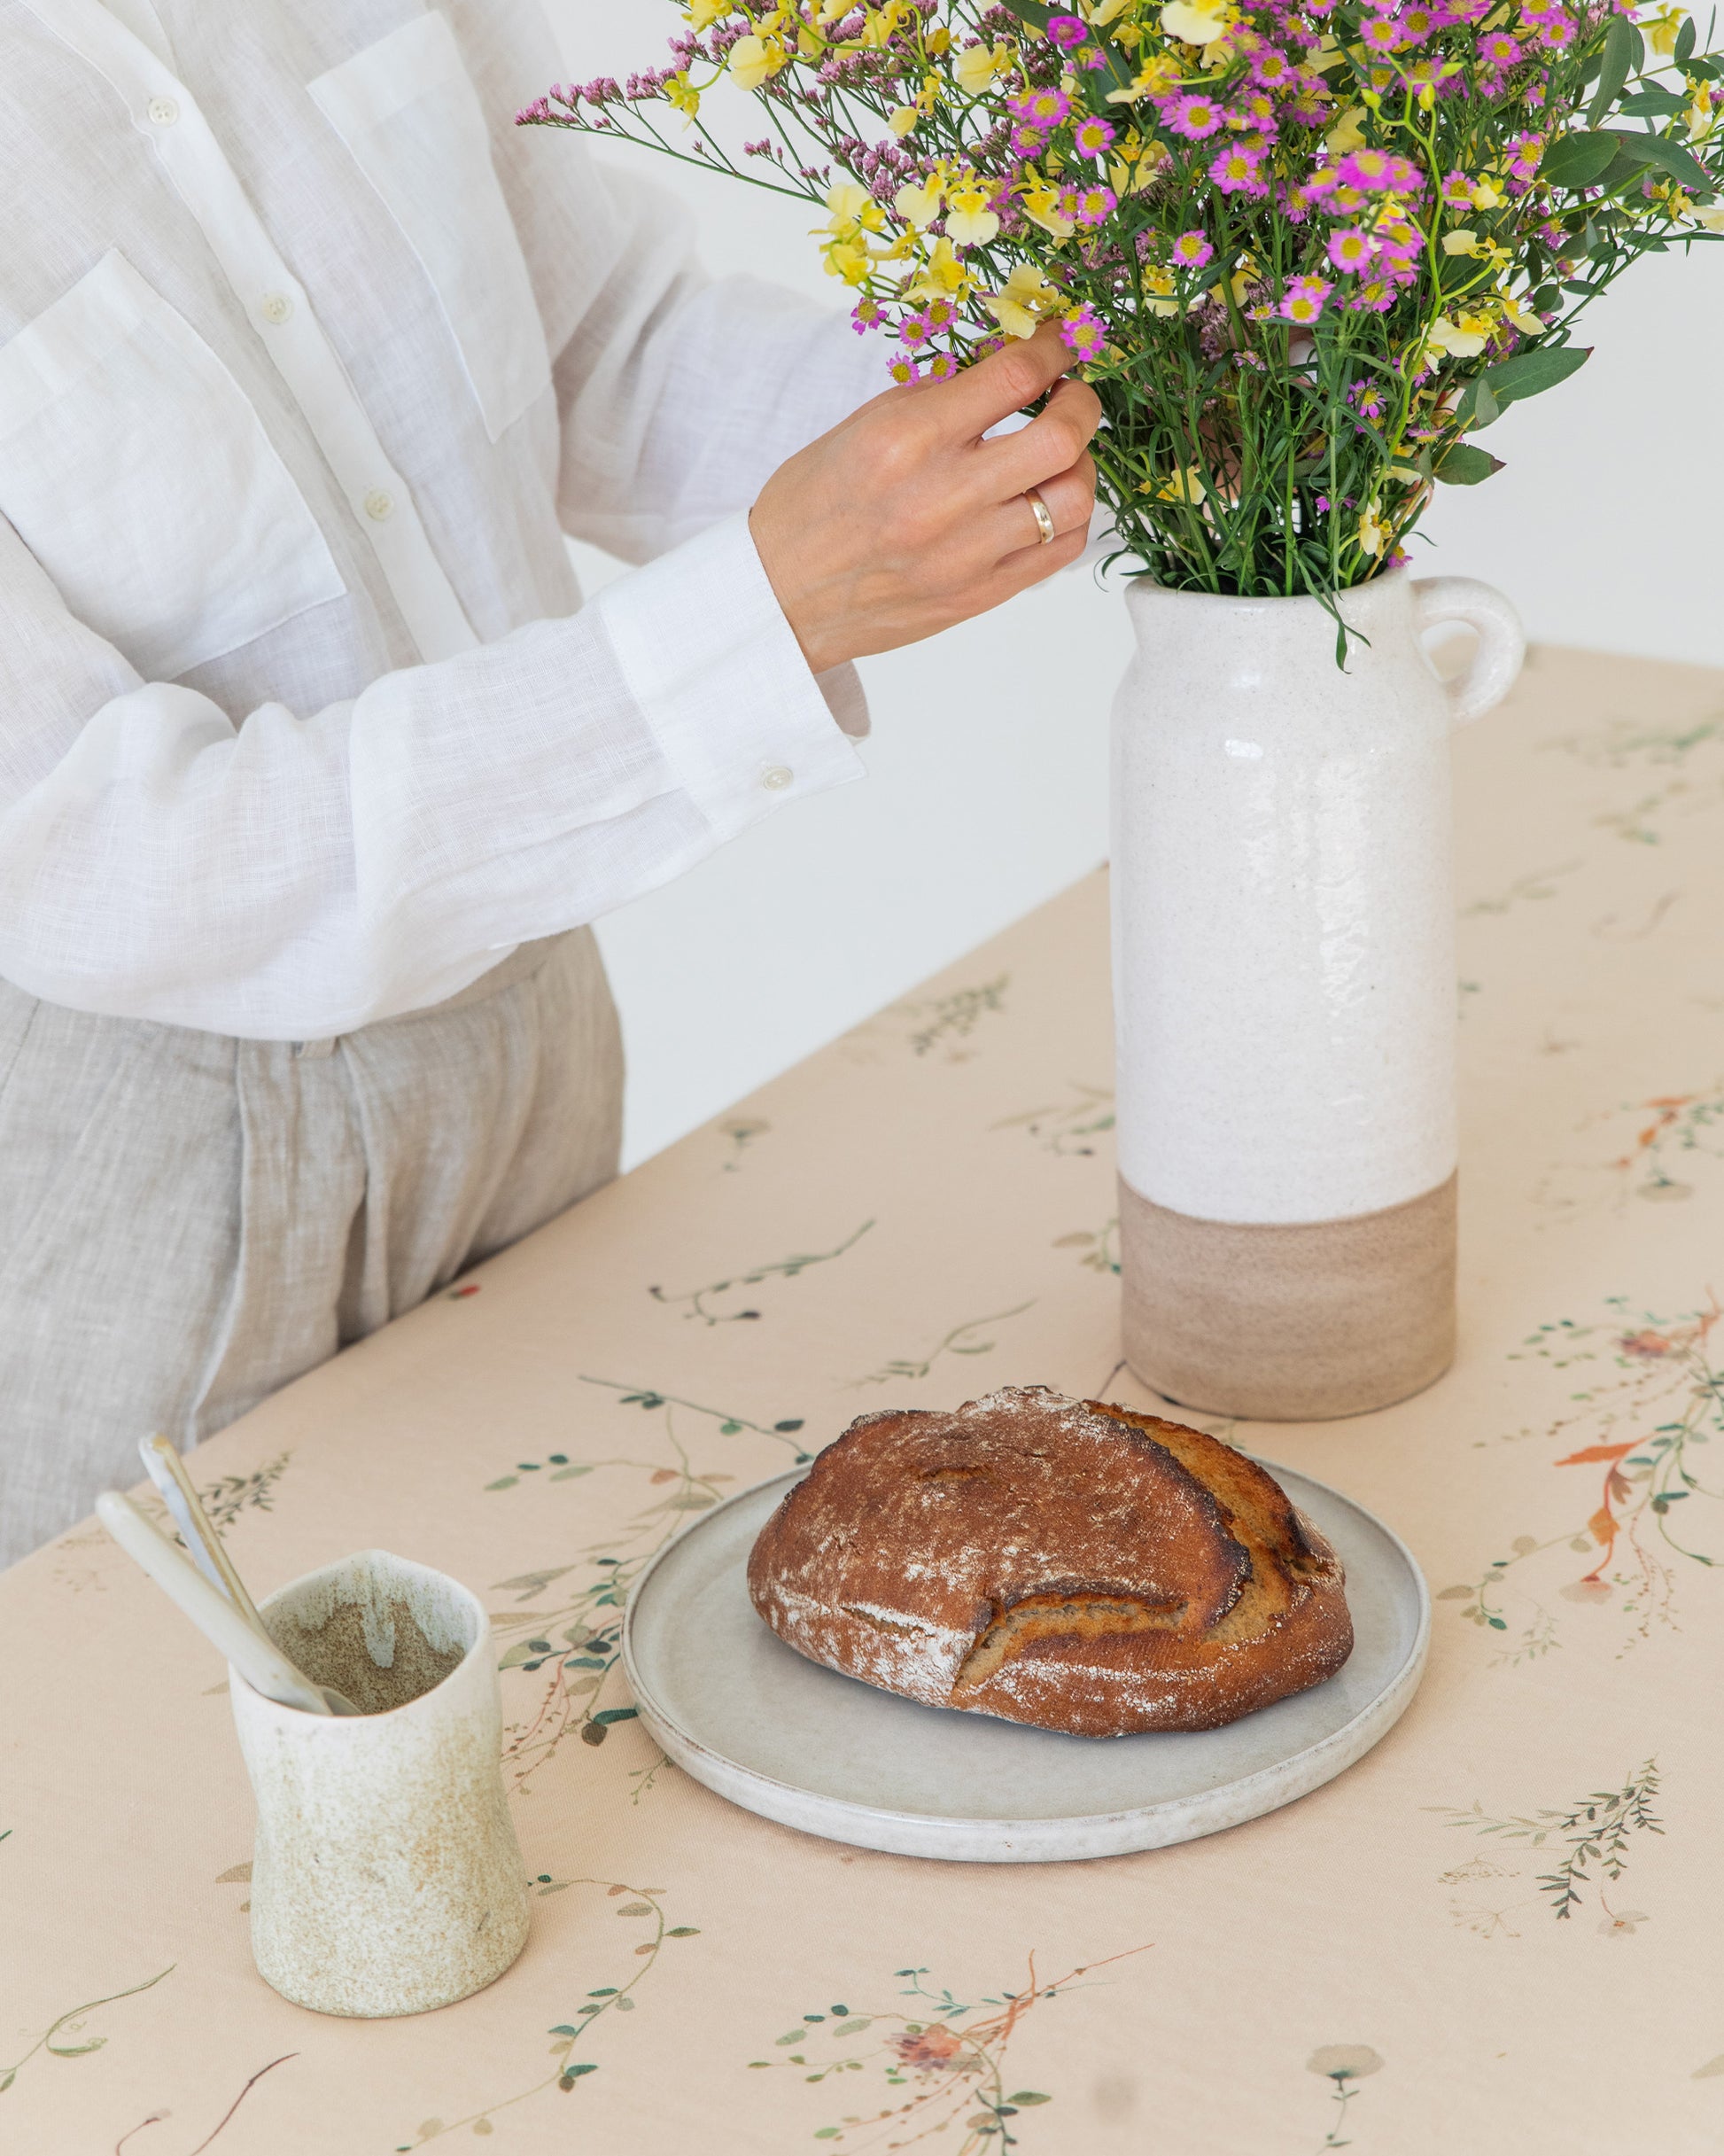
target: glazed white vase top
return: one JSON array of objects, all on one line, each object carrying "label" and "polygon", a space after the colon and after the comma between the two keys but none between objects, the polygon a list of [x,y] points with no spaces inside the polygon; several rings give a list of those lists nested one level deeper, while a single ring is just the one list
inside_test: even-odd
[{"label": "glazed white vase top", "polygon": [[[1113,885],[1119,1138],[1129,1356],[1139,1374],[1188,1404],[1284,1420],[1357,1411],[1428,1383],[1452,1352],[1455,977],[1448,738],[1456,724],[1487,711],[1514,681],[1525,648],[1514,610],[1489,587],[1457,578],[1416,582],[1397,570],[1339,598],[1351,631],[1345,670],[1337,665],[1335,619],[1314,598],[1239,599],[1170,592],[1139,579],[1127,591],[1139,648],[1114,706]],[[1347,1379],[1347,1339],[1381,1319],[1357,1294],[1387,1234],[1412,1272],[1384,1308],[1402,1313],[1413,1273],[1425,1305],[1422,1345],[1359,1383]],[[1210,1316],[1231,1339],[1161,1351],[1150,1335],[1189,1326],[1191,1292],[1213,1279],[1224,1284]],[[1479,646],[1461,680],[1445,686],[1420,638],[1448,620],[1473,627]],[[1334,1260],[1351,1277],[1301,1307],[1291,1277]],[[1325,1246],[1260,1233],[1344,1223],[1354,1227]],[[1320,1374],[1298,1371],[1293,1334],[1315,1324]],[[1244,1277],[1255,1267],[1276,1309],[1258,1311]],[[1433,1253],[1447,1241],[1448,1282]]]},{"label": "glazed white vase top", "polygon": [[283,1588],[260,1607],[268,1631],[308,1677],[344,1691],[363,1712],[356,1717],[318,1716],[268,1701],[230,1669],[233,1714],[259,1809],[251,1897],[252,1948],[260,1973],[284,1997],[321,2012],[354,2016],[404,2015],[450,2004],[494,1981],[519,1955],[529,1927],[524,1870],[501,1780],[501,1692],[487,1617],[474,1595],[447,1576],[377,1550],[359,1553]]}]

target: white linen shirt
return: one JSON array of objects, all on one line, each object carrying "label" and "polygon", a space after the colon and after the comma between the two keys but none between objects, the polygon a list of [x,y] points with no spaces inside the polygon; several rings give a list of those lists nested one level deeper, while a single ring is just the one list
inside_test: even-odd
[{"label": "white linen shirt", "polygon": [[[742,511],[778,463],[879,387],[878,368],[840,321],[754,280],[703,281],[658,197],[600,173],[572,138],[512,123],[561,70],[533,0],[0,0],[0,977],[79,1009],[264,1039],[322,1038],[447,998],[518,944],[588,921],[677,873],[776,806],[858,774],[860,767],[772,595]],[[563,531],[640,563],[582,610]]]}]

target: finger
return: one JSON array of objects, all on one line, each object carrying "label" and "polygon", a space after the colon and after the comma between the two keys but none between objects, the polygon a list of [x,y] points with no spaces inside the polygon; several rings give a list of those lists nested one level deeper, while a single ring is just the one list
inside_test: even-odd
[{"label": "finger", "polygon": [[1071,467],[1084,453],[1099,424],[1102,408],[1093,390],[1083,383],[1066,379],[1059,385],[1042,413],[1025,427],[978,446],[975,461],[994,499],[1003,501]]},{"label": "finger", "polygon": [[983,608],[990,608],[1044,580],[1082,558],[1089,540],[1086,527],[1064,533],[1050,544],[1021,549],[1004,557],[992,572],[984,588]]},{"label": "finger", "polygon": [[927,393],[929,407],[939,399],[942,420],[959,438],[978,439],[991,425],[1039,399],[1076,362],[1075,356],[1060,339],[1056,323],[1043,323],[1029,339],[1011,339],[1006,346]]},{"label": "finger", "polygon": [[[1086,454],[1065,471],[1034,485],[1036,494],[1039,495],[1052,522],[1055,540],[1076,530],[1087,532],[1095,504],[1096,484],[1094,465]],[[1027,493],[1021,493],[988,513],[987,527],[996,562],[1029,546],[1053,544],[1044,540]]]}]

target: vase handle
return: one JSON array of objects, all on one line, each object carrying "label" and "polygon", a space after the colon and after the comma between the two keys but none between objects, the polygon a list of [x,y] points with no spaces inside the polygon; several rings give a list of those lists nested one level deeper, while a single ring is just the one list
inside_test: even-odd
[{"label": "vase handle", "polygon": [[1482,716],[1498,704],[1512,686],[1520,671],[1526,652],[1526,635],[1517,611],[1504,596],[1490,586],[1472,579],[1446,576],[1413,582],[1417,629],[1420,634],[1448,621],[1461,621],[1477,631],[1479,645],[1464,673],[1447,685],[1455,724],[1461,725]]}]

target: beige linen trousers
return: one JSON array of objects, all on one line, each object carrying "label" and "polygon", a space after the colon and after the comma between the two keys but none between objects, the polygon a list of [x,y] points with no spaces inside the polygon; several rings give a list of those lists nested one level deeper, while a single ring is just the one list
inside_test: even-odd
[{"label": "beige linen trousers", "polygon": [[615,1175],[620,1143],[623,1064],[618,1025],[594,938],[584,929],[524,946],[449,1001],[328,1041],[265,1042],[70,1011],[0,983],[0,1565],[12,1562],[86,1514],[99,1490],[139,1480],[137,1438],[157,1428],[192,1446],[276,1389],[447,1285],[464,1266],[516,1239]]}]

